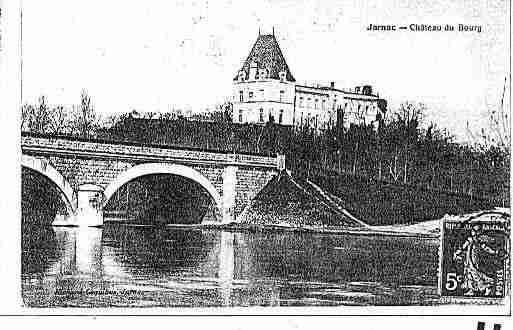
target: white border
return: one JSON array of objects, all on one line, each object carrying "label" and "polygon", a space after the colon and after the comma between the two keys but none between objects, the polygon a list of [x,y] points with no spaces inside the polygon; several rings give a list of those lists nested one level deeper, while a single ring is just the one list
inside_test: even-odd
[{"label": "white border", "polygon": [[[307,315],[433,315],[503,315],[511,313],[510,300],[504,307],[465,305],[428,306],[362,307],[347,306],[341,307],[285,307],[271,308],[267,307],[235,308],[112,308],[108,309],[46,308],[25,308],[21,306],[20,249],[20,165],[21,159],[18,112],[21,90],[19,85],[20,77],[20,50],[19,46],[20,34],[20,2],[3,0],[4,12],[1,24],[3,49],[1,54],[0,71],[0,110],[0,131],[2,144],[1,181],[0,211],[2,224],[0,240],[0,313],[14,315],[55,315],[59,314],[72,315],[76,314],[101,315],[123,314],[140,315],[154,314],[165,315],[215,315],[228,314],[241,315],[248,314],[265,315],[269,314],[280,315],[302,314]],[[332,319],[332,325],[338,328],[361,328],[365,326],[378,329],[389,328],[406,328],[413,323],[417,329],[475,329],[477,319],[488,323],[503,322],[503,326],[511,323],[511,318],[484,317],[464,318],[459,317],[445,318],[437,318],[413,317],[409,318],[355,317],[356,318]],[[295,317],[275,318],[250,318],[242,320],[245,329],[280,328],[304,328]],[[232,328],[234,324],[228,319],[199,318],[199,321],[205,326]],[[109,320],[112,326],[120,327],[120,321],[127,321],[139,327],[147,325],[145,320],[136,320],[132,318],[117,318]],[[173,328],[194,327],[195,318],[179,319],[173,320]],[[38,328],[57,325],[55,319],[43,320],[30,318]],[[65,326],[74,328],[91,325],[89,317],[78,322],[69,319]],[[320,328],[319,318],[307,319],[307,328]]]}]

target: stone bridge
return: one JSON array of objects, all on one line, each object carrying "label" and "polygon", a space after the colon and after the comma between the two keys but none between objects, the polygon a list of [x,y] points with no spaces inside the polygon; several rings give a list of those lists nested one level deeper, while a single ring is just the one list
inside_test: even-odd
[{"label": "stone bridge", "polygon": [[56,218],[53,225],[99,226],[103,225],[103,209],[114,194],[119,188],[130,181],[142,176],[154,174],[169,174],[183,177],[198,183],[211,197],[221,217],[221,223],[233,222],[256,195],[285,164],[284,156],[270,157],[256,155],[206,151],[129,143],[122,143],[64,137],[57,137],[23,134],[21,138],[22,166],[37,172],[46,177],[58,187],[68,212],[68,216]]}]

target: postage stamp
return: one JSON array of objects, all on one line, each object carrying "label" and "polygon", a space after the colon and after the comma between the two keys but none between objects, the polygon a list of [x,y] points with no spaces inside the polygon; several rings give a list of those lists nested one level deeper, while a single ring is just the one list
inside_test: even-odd
[{"label": "postage stamp", "polygon": [[510,217],[507,213],[495,212],[484,212],[464,220],[445,219],[442,224],[442,228],[439,281],[439,292],[442,297],[497,298],[504,298],[507,284],[510,254]]}]

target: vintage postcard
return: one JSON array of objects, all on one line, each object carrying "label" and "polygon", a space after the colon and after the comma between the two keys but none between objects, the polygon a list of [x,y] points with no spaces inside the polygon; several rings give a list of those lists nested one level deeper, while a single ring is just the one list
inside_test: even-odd
[{"label": "vintage postcard", "polygon": [[21,196],[19,220],[19,310],[26,314],[78,313],[164,314],[179,311],[231,314],[263,314],[442,315],[507,315],[511,313],[510,127],[510,1],[499,0],[237,1],[24,1],[16,8],[2,2],[2,13],[11,9],[19,23],[20,96],[16,111]]}]

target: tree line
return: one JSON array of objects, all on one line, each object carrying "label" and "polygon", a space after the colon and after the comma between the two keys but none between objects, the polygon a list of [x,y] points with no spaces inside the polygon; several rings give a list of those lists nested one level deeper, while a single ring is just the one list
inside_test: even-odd
[{"label": "tree line", "polygon": [[94,137],[96,131],[101,125],[101,118],[95,111],[91,98],[84,89],[80,96],[80,103],[70,109],[61,105],[54,106],[50,107],[47,100],[46,96],[40,96],[35,104],[24,104],[21,108],[21,132],[30,132],[42,134],[65,135],[85,137],[87,138]]},{"label": "tree line", "polygon": [[509,205],[509,145],[499,145],[485,141],[481,138],[477,143],[462,144],[456,142],[453,135],[433,123],[426,123],[424,116],[427,110],[425,105],[406,101],[377,125],[358,124],[340,125],[318,132],[308,127],[295,128],[289,151],[291,161],[297,163],[294,167],[309,175],[312,167],[337,171],[369,179],[405,185],[421,186],[429,189],[447,191],[473,196],[485,196],[496,200],[499,205]]},{"label": "tree line", "polygon": [[272,155],[279,153],[287,155],[287,167],[306,176],[328,170],[378,181],[397,184],[419,186],[429,189],[490,198],[502,205],[509,205],[509,165],[510,143],[508,114],[502,100],[498,108],[489,110],[489,125],[478,133],[469,132],[471,143],[457,143],[451,133],[424,119],[428,109],[423,103],[405,102],[375,123],[355,122],[349,123],[343,109],[337,109],[337,121],[321,129],[312,126],[309,122],[293,127],[276,124],[272,119],[264,125],[232,123],[232,108],[230,103],[221,104],[213,111],[185,116],[179,111],[160,113],[141,113],[134,111],[127,113],[101,117],[95,111],[91,98],[86,91],[82,91],[79,104],[70,109],[62,106],[49,107],[46,97],[41,96],[35,105],[26,104],[22,106],[21,131],[45,134],[64,135],[107,140],[198,148],[231,152],[242,152]]}]

